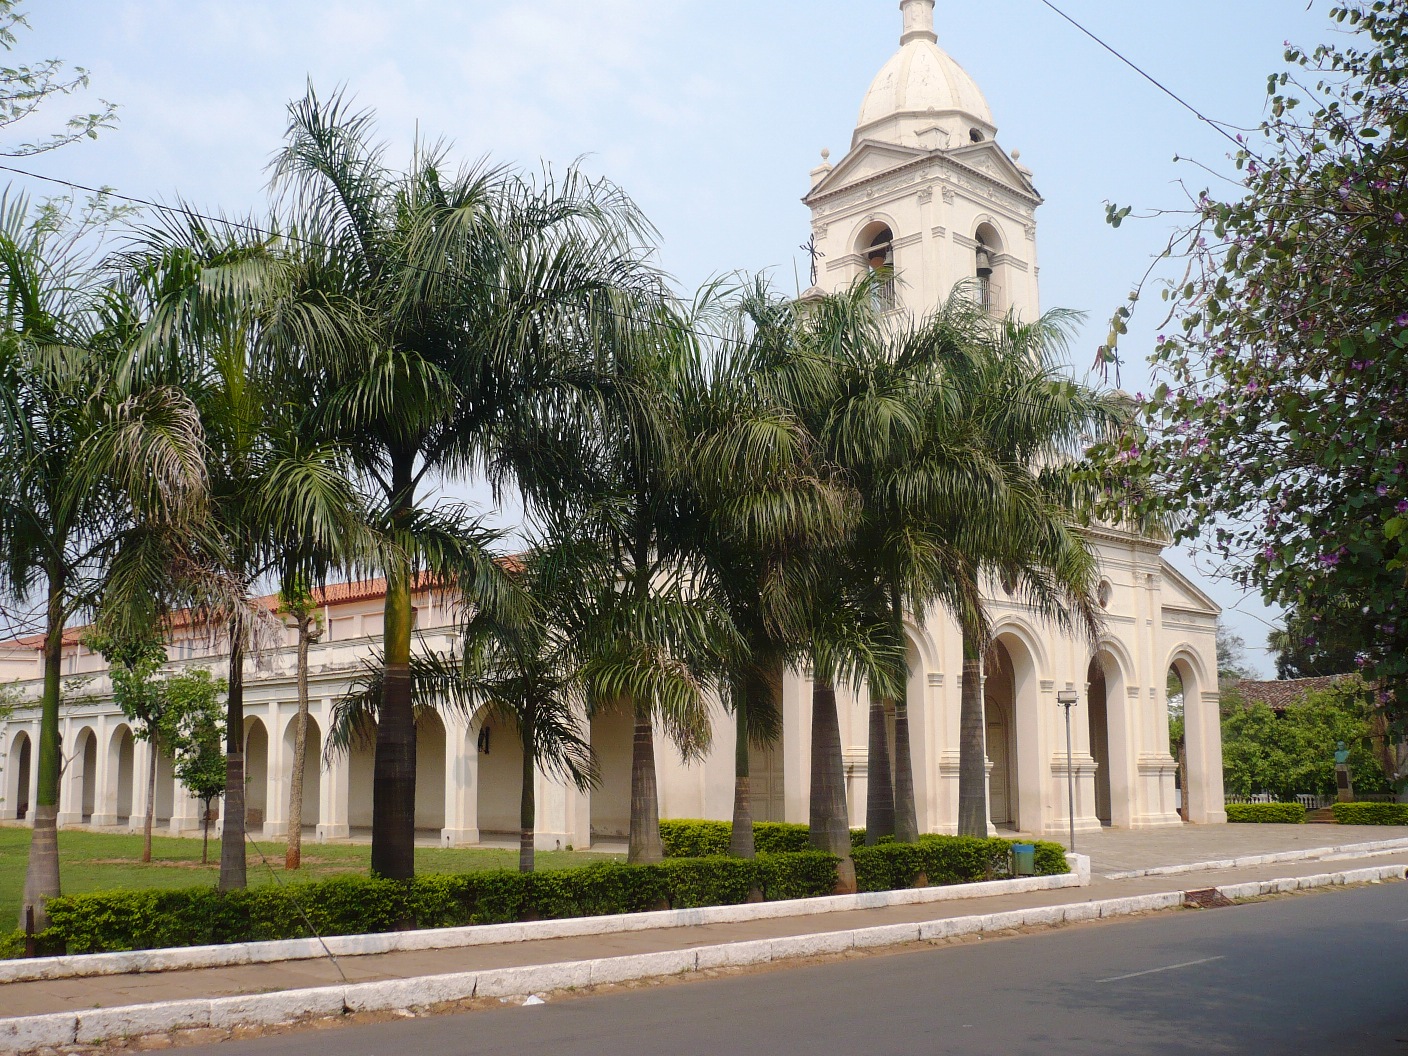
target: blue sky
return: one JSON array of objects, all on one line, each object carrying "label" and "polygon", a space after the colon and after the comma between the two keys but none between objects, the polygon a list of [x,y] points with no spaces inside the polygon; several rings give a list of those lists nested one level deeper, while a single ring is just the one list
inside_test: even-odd
[{"label": "blue sky", "polygon": [[[721,272],[770,269],[781,288],[792,290],[809,221],[799,200],[822,146],[844,155],[865,88],[898,43],[897,0],[395,0],[49,0],[28,5],[33,32],[21,36],[19,59],[56,55],[92,70],[93,93],[121,104],[121,127],[97,140],[21,163],[37,172],[113,187],[129,194],[244,212],[262,205],[266,162],[280,141],[287,103],[310,81],[324,92],[343,85],[376,111],[393,160],[405,157],[416,134],[450,139],[458,156],[532,167],[584,158],[587,169],[620,182],[661,229],[662,263],[688,289]],[[1146,210],[1179,208],[1184,180],[1194,192],[1217,181],[1176,154],[1227,172],[1227,142],[1034,0],[938,1],[939,43],[970,71],[989,99],[1004,147],[1019,149],[1047,203],[1038,213],[1043,306],[1085,310],[1090,320],[1071,357],[1079,371],[1087,369],[1112,313],[1160,249],[1174,218],[1129,222],[1116,232],[1103,223],[1106,200]],[[1251,127],[1262,118],[1267,74],[1280,68],[1284,40],[1311,45],[1330,36],[1329,0],[1057,0],[1059,5],[1212,118]],[[1273,674],[1261,647],[1272,614],[1231,586],[1203,577],[1258,666]],[[1126,345],[1126,389],[1145,386],[1142,358],[1159,320],[1152,304],[1136,318]],[[1197,557],[1172,555],[1181,568],[1194,570]]]}]

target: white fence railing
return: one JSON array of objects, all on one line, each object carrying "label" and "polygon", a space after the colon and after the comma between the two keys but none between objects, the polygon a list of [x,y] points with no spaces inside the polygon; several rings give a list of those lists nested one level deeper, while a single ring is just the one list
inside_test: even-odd
[{"label": "white fence railing", "polygon": [[[1306,794],[1297,794],[1290,800],[1301,804],[1308,810],[1320,809],[1329,806],[1336,801],[1334,796]],[[1267,793],[1263,793],[1250,796],[1228,795],[1224,797],[1226,803],[1256,804],[1282,802],[1279,798]]]}]

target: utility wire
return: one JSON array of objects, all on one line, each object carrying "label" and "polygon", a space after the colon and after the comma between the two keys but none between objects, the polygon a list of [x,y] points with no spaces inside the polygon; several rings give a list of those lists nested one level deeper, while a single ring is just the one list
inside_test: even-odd
[{"label": "utility wire", "polygon": [[1141,77],[1231,142],[1240,150],[1251,152],[1245,143],[1228,132],[1221,123],[1208,117],[1194,106],[1083,25],[1059,8],[1050,0],[1038,0],[1042,4],[1128,67]]}]

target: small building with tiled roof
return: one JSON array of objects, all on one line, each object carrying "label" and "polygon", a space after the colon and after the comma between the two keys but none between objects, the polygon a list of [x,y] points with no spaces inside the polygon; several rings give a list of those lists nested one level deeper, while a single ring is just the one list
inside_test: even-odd
[{"label": "small building with tiled roof", "polygon": [[1306,695],[1328,689],[1347,678],[1358,677],[1351,674],[1332,675],[1270,681],[1238,680],[1234,688],[1246,705],[1265,704],[1274,712],[1281,713],[1289,706],[1299,703]]}]

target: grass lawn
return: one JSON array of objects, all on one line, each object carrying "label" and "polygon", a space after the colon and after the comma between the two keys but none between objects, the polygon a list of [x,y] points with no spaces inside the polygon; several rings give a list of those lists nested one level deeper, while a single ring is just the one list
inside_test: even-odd
[{"label": "grass lawn", "polygon": [[[63,829],[59,833],[62,887],[65,894],[125,888],[174,888],[215,884],[218,878],[219,839],[210,840],[210,864],[202,867],[200,838],[153,837],[153,862],[141,864],[141,834],[112,834]],[[364,844],[320,844],[304,840],[302,870],[287,873],[283,868],[284,842],[256,839],[255,845],[268,861],[267,867],[252,846],[247,848],[248,879],[251,886],[280,882],[317,879],[344,873],[367,873],[371,846]],[[10,931],[18,919],[30,841],[30,829],[17,826],[0,826],[0,932]],[[517,849],[416,848],[416,869],[423,873],[456,873],[480,870],[517,868]],[[606,860],[622,860],[625,856],[573,851],[538,851],[535,858],[538,869],[561,868]]]}]

